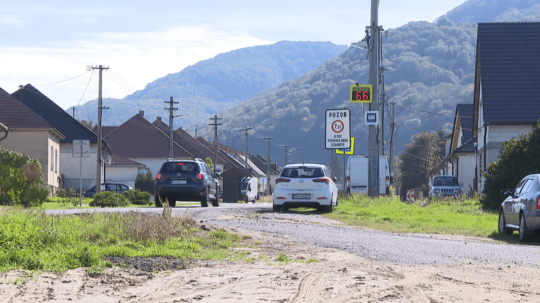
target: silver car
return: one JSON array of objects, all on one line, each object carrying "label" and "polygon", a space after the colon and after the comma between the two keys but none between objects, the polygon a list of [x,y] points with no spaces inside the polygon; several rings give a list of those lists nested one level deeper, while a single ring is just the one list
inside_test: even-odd
[{"label": "silver car", "polygon": [[462,193],[461,188],[463,185],[463,183],[459,183],[457,177],[452,175],[438,175],[433,177],[433,178],[429,185],[430,189],[428,195],[430,200],[434,198],[445,198],[443,197],[459,198]]},{"label": "silver car", "polygon": [[331,178],[328,168],[324,165],[318,164],[289,164],[284,167],[279,177],[275,181],[275,187],[273,193],[273,212],[281,211],[285,211],[291,208],[304,207],[317,208],[323,211],[332,212],[334,207],[338,205],[338,189],[335,183],[335,177]]},{"label": "silver car", "polygon": [[532,235],[540,231],[540,184],[539,182],[540,174],[531,174],[522,179],[513,190],[505,189],[501,190],[501,194],[508,196],[501,204],[498,225],[498,229],[499,233],[504,234],[511,235],[515,229],[519,231],[519,238],[521,242],[527,241]]}]

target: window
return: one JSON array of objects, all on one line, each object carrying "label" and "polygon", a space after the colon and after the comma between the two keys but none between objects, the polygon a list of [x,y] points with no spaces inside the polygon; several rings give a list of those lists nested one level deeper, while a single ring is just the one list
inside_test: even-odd
[{"label": "window", "polygon": [[55,166],[55,173],[59,172],[58,171],[58,151],[59,150],[55,149],[55,162],[54,160]]},{"label": "window", "polygon": [[54,169],[54,147],[51,146],[50,149],[50,170],[53,171]]}]

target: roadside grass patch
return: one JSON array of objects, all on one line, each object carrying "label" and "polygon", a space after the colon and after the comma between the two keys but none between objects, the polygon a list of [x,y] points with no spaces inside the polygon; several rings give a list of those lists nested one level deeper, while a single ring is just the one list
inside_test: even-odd
[{"label": "roadside grass patch", "polygon": [[23,270],[38,271],[42,270],[62,272],[72,268],[87,267],[90,271],[97,272],[113,265],[105,258],[110,257],[169,257],[185,259],[240,260],[245,257],[245,253],[228,250],[229,247],[240,246],[244,238],[221,229],[207,231],[202,229],[191,215],[177,216],[156,216],[141,214],[130,214],[104,213],[88,215],[48,215],[41,211],[15,209],[11,210],[6,209],[0,213],[0,246],[0,272],[12,270]]},{"label": "roadside grass patch", "polygon": [[363,195],[354,195],[347,197],[340,197],[339,204],[332,213],[323,215],[329,218],[341,221],[348,224],[395,232],[416,233],[448,234],[487,237],[497,232],[498,214],[483,211],[481,205],[477,199],[469,199],[465,198],[459,199],[435,200],[426,206],[422,206],[420,201],[413,204],[407,204],[400,201],[398,197],[380,197],[376,199]]}]

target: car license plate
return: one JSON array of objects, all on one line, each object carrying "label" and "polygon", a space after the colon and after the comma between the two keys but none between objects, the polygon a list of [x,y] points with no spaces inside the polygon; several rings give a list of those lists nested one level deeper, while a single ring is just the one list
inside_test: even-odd
[{"label": "car license plate", "polygon": [[293,194],[292,197],[294,199],[310,199],[311,197],[311,195],[309,194]]},{"label": "car license plate", "polygon": [[173,180],[172,179],[171,184],[187,184],[187,181],[185,180]]}]

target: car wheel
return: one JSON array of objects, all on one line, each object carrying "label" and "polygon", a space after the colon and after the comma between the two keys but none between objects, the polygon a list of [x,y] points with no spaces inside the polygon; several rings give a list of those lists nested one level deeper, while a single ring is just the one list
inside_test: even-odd
[{"label": "car wheel", "polygon": [[216,196],[216,199],[212,201],[212,203],[213,207],[219,207],[220,205],[219,197],[218,199]]},{"label": "car wheel", "polygon": [[169,206],[171,207],[175,207],[176,205],[176,198],[172,198],[170,197],[168,198]]},{"label": "car wheel", "polygon": [[207,194],[201,199],[201,206],[204,207],[208,207],[209,203],[209,194],[208,196],[209,190],[207,190]]},{"label": "car wheel", "polygon": [[279,212],[280,210],[280,206],[273,205],[273,212]]},{"label": "car wheel", "polygon": [[155,195],[154,198],[154,200],[156,207],[162,207],[161,197],[159,195]]},{"label": "car wheel", "polygon": [[530,237],[530,233],[527,227],[524,215],[522,214],[520,217],[519,234],[519,238],[520,242],[526,242],[528,241]]},{"label": "car wheel", "polygon": [[331,213],[332,213],[334,208],[334,204],[331,202],[332,203],[324,208],[326,208],[326,212]]},{"label": "car wheel", "polygon": [[513,234],[513,230],[509,228],[506,227],[506,223],[504,213],[502,209],[501,210],[499,216],[498,226],[498,230],[500,234],[511,235]]}]

